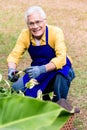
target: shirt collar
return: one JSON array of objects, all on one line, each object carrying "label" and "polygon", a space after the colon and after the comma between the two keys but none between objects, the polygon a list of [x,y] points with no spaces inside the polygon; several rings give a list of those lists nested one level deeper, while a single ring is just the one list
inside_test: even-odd
[{"label": "shirt collar", "polygon": [[[45,35],[47,34],[44,33],[41,38],[41,39],[39,40],[44,41],[46,40],[46,36]],[[31,33],[30,38],[31,41],[35,39],[34,38]]]},{"label": "shirt collar", "polygon": [[45,42],[46,40],[46,34],[45,32],[41,38],[41,41]]}]

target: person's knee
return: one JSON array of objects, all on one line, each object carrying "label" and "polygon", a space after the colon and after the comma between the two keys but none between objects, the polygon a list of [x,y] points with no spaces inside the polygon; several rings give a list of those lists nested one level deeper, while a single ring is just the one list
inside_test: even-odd
[{"label": "person's knee", "polygon": [[12,86],[12,87],[17,93],[20,89],[23,93],[25,87],[23,82],[23,78],[19,78],[19,80],[15,82]]},{"label": "person's knee", "polygon": [[70,67],[69,72],[67,78],[70,82],[75,78],[75,73],[72,67],[71,69]]},{"label": "person's knee", "polygon": [[67,81],[67,80],[62,74],[58,74],[56,77],[54,85],[54,93],[55,93],[58,100],[61,98],[65,98],[66,100],[69,88]]},{"label": "person's knee", "polygon": [[17,89],[18,84],[16,82],[14,83],[13,83],[12,87],[17,93],[18,91],[18,87]]}]

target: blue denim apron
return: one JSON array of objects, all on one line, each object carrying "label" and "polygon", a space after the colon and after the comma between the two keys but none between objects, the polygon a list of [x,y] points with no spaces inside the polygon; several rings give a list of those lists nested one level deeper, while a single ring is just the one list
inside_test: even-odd
[{"label": "blue denim apron", "polygon": [[[46,45],[38,46],[33,46],[31,42],[30,43],[30,47],[29,45],[28,51],[31,57],[32,61],[31,66],[37,66],[44,65],[50,62],[50,60],[56,56],[55,53],[54,49],[49,46],[48,41],[48,27],[46,27]],[[61,69],[56,70],[42,74],[35,79],[39,82],[39,85],[36,85],[32,88],[31,89],[29,88],[26,89],[25,94],[26,96],[37,97],[37,94],[38,90],[42,90],[42,93],[50,81],[54,78],[54,75],[55,77],[57,73],[60,73],[66,77],[67,77],[69,70],[71,66],[71,64],[68,58],[66,56],[66,65]],[[28,81],[29,83],[30,78],[29,78],[28,74],[25,74],[23,78],[24,86]]]}]

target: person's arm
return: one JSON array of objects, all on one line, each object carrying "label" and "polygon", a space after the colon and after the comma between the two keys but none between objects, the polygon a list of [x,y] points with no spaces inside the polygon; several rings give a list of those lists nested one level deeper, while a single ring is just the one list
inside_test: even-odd
[{"label": "person's arm", "polygon": [[14,48],[10,54],[9,55],[7,59],[9,69],[10,68],[16,68],[22,56],[29,45],[29,35],[28,31],[24,30],[23,30],[20,35]]},{"label": "person's arm", "polygon": [[49,63],[45,65],[46,69],[46,72],[48,72],[56,69],[56,67],[54,63],[50,62]]},{"label": "person's arm", "polygon": [[28,36],[24,30],[20,35],[14,48],[10,54],[9,55],[7,59],[8,65],[8,79],[13,82],[17,81],[19,77],[18,75],[15,74],[18,72],[16,69],[20,59],[22,56],[24,52],[28,46],[29,40],[29,33]]},{"label": "person's arm", "polygon": [[66,56],[67,54],[66,47],[64,39],[64,36],[62,30],[60,28],[57,28],[53,29],[53,30],[51,35],[53,36],[49,36],[52,38],[49,38],[53,41],[51,42],[52,41],[49,42],[53,49],[54,49],[56,57],[55,55],[54,59],[53,57],[50,62],[52,62],[56,67],[56,69],[61,69],[66,63]]},{"label": "person's arm", "polygon": [[17,67],[17,65],[13,62],[8,62],[8,68],[11,68],[16,69]]}]

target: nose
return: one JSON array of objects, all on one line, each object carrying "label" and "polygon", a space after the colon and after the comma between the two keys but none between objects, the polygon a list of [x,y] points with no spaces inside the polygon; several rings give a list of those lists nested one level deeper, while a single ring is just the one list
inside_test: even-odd
[{"label": "nose", "polygon": [[38,26],[35,22],[33,25],[33,28],[37,28]]}]

